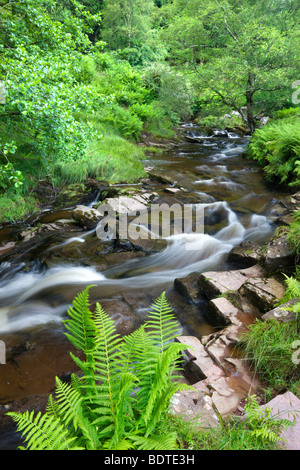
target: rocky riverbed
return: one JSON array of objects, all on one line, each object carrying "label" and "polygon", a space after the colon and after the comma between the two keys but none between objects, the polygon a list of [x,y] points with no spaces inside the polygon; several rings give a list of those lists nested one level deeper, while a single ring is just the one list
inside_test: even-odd
[{"label": "rocky riverbed", "polygon": [[[92,303],[98,300],[115,321],[119,332],[125,335],[138,327],[144,320],[151,302],[165,290],[181,326],[182,336],[177,339],[191,346],[186,353],[184,379],[195,386],[198,396],[180,396],[175,412],[194,413],[201,407],[208,411],[207,420],[214,423],[216,409],[223,417],[242,409],[243,400],[249,391],[260,387],[247,364],[233,353],[245,328],[257,317],[264,319],[284,294],[283,272],[291,273],[295,266],[296,258],[286,241],[285,227],[289,226],[293,214],[300,206],[300,193],[277,195],[265,187],[260,169],[243,159],[245,138],[233,135],[197,136],[198,141],[194,143],[190,128],[186,128],[187,138],[173,143],[172,149],[150,155],[144,165],[149,177],[134,185],[90,181],[83,187],[74,187],[68,193],[56,191],[55,196],[46,181],[38,188],[43,200],[42,211],[21,224],[4,226],[0,232],[1,275],[0,280],[0,338],[6,344],[6,364],[1,365],[0,406],[0,445],[2,449],[15,448],[18,443],[11,420],[4,415],[8,410],[43,409],[57,375],[67,380],[76,369],[69,356],[70,345],[63,333],[62,320],[74,296],[87,285],[96,284],[91,290]],[[131,236],[100,239],[96,231],[97,224],[103,217],[103,208],[109,206],[119,214],[127,214],[129,223],[136,223],[136,214],[148,210],[153,205],[192,204],[204,207],[205,233],[192,234],[193,249],[185,250],[186,236],[136,238]],[[275,233],[276,227],[283,228]]]}]

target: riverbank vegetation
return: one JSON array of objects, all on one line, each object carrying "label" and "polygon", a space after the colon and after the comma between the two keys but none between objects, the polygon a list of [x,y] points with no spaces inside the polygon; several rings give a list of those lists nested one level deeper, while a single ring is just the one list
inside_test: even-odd
[{"label": "riverbank vegetation", "polygon": [[[136,144],[146,132],[156,136],[168,138],[174,136],[174,130],[181,120],[193,119],[206,126],[239,124],[248,132],[255,133],[251,149],[252,156],[264,166],[268,178],[282,184],[299,184],[299,114],[293,114],[297,92],[292,90],[299,68],[299,5],[288,0],[280,3],[268,0],[236,2],[218,1],[147,0],[121,1],[65,0],[61,2],[29,0],[0,1],[0,80],[5,89],[1,91],[0,118],[0,205],[5,208],[0,220],[5,221],[10,200],[33,198],[33,190],[41,179],[46,178],[54,185],[59,186],[98,177],[113,182],[124,180],[131,183],[145,175],[142,164],[144,153]],[[11,212],[10,220],[15,220],[33,210],[32,199],[28,200],[28,207],[21,202],[19,211]],[[284,114],[258,131],[263,116],[275,116],[278,111]]]},{"label": "riverbank vegetation", "polygon": [[236,416],[226,420],[220,419],[220,425],[213,428],[202,427],[199,420],[185,420],[169,412],[169,402],[177,391],[193,389],[181,381],[179,375],[181,356],[186,346],[173,340],[179,332],[179,326],[164,293],[151,306],[148,318],[143,326],[131,334],[122,338],[116,332],[115,324],[98,303],[93,314],[89,308],[89,287],[75,298],[65,321],[67,339],[83,354],[81,358],[71,353],[72,358],[81,371],[80,375],[72,375],[70,383],[65,383],[56,377],[55,395],[50,395],[45,414],[33,411],[23,413],[9,412],[22,435],[26,450],[169,450],[182,449],[205,450],[268,450],[277,448],[281,431],[293,424],[289,420],[271,418],[269,407],[262,411],[255,396],[249,396],[245,407],[246,417],[242,420]]}]

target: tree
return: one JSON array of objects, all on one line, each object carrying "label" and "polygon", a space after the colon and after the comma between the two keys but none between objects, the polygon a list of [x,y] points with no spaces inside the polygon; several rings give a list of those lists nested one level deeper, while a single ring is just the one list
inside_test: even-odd
[{"label": "tree", "polygon": [[132,47],[142,43],[149,38],[147,37],[151,30],[151,15],[154,8],[154,4],[153,0],[104,0],[103,13],[103,25],[102,38],[107,42],[110,49],[122,49],[126,47]]},{"label": "tree", "polygon": [[39,156],[42,163],[47,169],[53,161],[60,159],[65,160],[84,157],[89,128],[75,118],[75,113],[101,103],[103,97],[95,95],[90,87],[78,83],[75,72],[80,69],[83,54],[93,50],[93,46],[88,37],[90,14],[85,12],[83,6],[75,0],[71,0],[74,7],[80,11],[81,16],[69,16],[63,23],[55,18],[56,1],[52,0],[45,2],[37,0],[22,0],[2,3],[0,25],[0,80],[4,81],[7,91],[6,103],[1,107],[0,114],[1,131],[5,129],[20,136],[26,136],[27,154],[33,153]]},{"label": "tree", "polygon": [[299,68],[298,48],[299,44],[299,21],[295,16],[294,5],[287,0],[280,3],[270,0],[247,0],[243,2],[223,0],[212,0],[208,3],[198,0],[192,0],[186,4],[181,0],[175,0],[174,4],[166,7],[174,13],[178,11],[163,36],[169,41],[171,37],[171,59],[195,72],[201,90],[210,90],[218,98],[219,102],[239,112],[243,120],[248,126],[251,133],[255,130],[258,116],[290,102],[290,88]]}]

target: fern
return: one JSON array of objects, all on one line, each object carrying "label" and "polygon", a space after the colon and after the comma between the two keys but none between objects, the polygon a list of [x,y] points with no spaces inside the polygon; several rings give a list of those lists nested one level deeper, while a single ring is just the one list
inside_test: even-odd
[{"label": "fern", "polygon": [[247,400],[245,405],[246,419],[246,423],[252,436],[259,441],[268,441],[272,443],[281,442],[285,441],[281,436],[282,431],[287,428],[293,426],[293,422],[289,420],[285,419],[280,419],[271,416],[272,410],[269,406],[263,409],[258,405],[256,396],[250,396]]},{"label": "fern", "polygon": [[33,412],[24,414],[8,413],[17,424],[17,429],[22,432],[28,450],[103,449],[150,449],[155,450],[176,448],[177,437],[173,432],[167,436],[157,434],[158,425],[167,413],[171,397],[176,392],[190,387],[177,383],[172,372],[178,369],[178,362],[186,346],[173,341],[178,331],[178,326],[164,292],[152,305],[149,321],[131,334],[122,338],[117,334],[115,326],[112,320],[97,302],[94,314],[89,309],[89,286],[76,297],[68,313],[69,317],[64,323],[67,330],[66,335],[74,346],[85,354],[84,361],[73,354],[71,356],[82,372],[81,377],[73,374],[69,385],[56,378],[55,396],[50,395],[46,411],[43,415],[39,413],[35,416]]}]

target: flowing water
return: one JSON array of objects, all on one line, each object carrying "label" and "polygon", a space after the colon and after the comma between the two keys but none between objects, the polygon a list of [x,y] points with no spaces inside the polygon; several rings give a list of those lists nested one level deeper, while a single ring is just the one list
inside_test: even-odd
[{"label": "flowing water", "polygon": [[[91,302],[99,301],[120,328],[121,333],[126,334],[143,322],[152,301],[165,290],[184,333],[201,336],[213,330],[205,316],[205,301],[200,300],[196,307],[187,303],[174,287],[174,279],[187,276],[191,273],[228,269],[228,254],[232,248],[245,240],[264,242],[270,238],[275,228],[269,216],[269,212],[280,196],[276,192],[266,187],[261,171],[254,162],[246,160],[242,157],[249,139],[230,133],[216,132],[210,136],[203,135],[197,127],[188,124],[182,129],[186,137],[175,147],[162,153],[149,155],[144,164],[171,184],[165,184],[154,179],[136,187],[156,192],[160,203],[188,205],[192,204],[204,211],[204,231],[197,233],[187,231],[168,236],[163,240],[155,240],[146,247],[148,251],[130,251],[111,240],[102,241],[97,238],[95,230],[69,229],[67,224],[62,230],[47,231],[23,244],[0,259],[0,339],[5,341],[10,358],[7,366],[1,366],[0,403],[4,403],[41,393],[48,393],[53,383],[53,376],[71,370],[67,362],[69,343],[65,346],[60,338],[64,337],[62,320],[75,295],[89,284],[94,286],[90,291]],[[0,232],[0,242],[18,240],[20,232],[29,227],[23,226],[6,226]],[[16,448],[15,434],[7,432],[0,440],[0,449]],[[42,222],[70,217],[72,207],[58,214],[46,213]],[[90,206],[98,201],[100,194],[96,193],[94,201],[88,202]]]},{"label": "flowing water", "polygon": [[[243,154],[248,141],[246,137],[240,137],[231,133],[226,134],[216,132],[210,136],[203,135],[196,127],[188,125],[185,129],[186,139],[174,149],[161,154],[151,155],[144,165],[153,167],[156,172],[174,182],[173,186],[180,185],[181,189],[168,199],[184,204],[189,203],[200,205],[205,211],[205,233],[185,233],[166,237],[164,248],[146,256],[116,263],[112,267],[100,268],[97,264],[85,266],[85,253],[83,247],[88,243],[91,247],[99,242],[94,231],[66,234],[58,239],[53,240],[53,234],[45,237],[35,251],[37,260],[43,254],[71,245],[76,247],[78,254],[77,259],[61,260],[60,256],[46,268],[38,263],[28,271],[22,270],[22,262],[12,264],[7,259],[0,266],[0,335],[39,325],[52,324],[59,325],[63,316],[76,293],[88,285],[98,286],[91,291],[93,300],[110,299],[125,293],[151,293],[150,300],[164,290],[172,292],[174,279],[186,276],[190,273],[224,269],[227,255],[233,247],[245,240],[264,242],[269,239],[274,229],[272,222],[267,216],[278,195],[267,188],[264,183],[261,170],[254,163],[244,159]],[[139,317],[141,311],[147,306],[145,301],[141,308],[135,308],[133,314]],[[188,325],[188,314],[183,322]],[[198,323],[203,324],[203,318]]]}]

